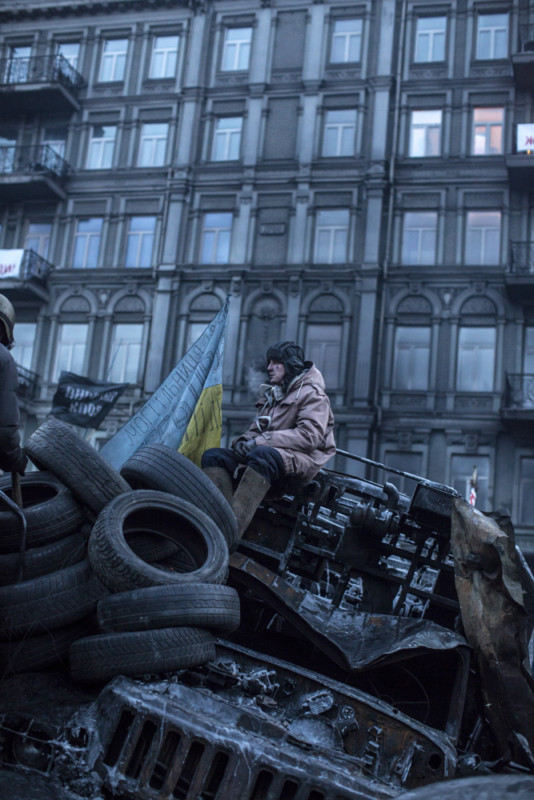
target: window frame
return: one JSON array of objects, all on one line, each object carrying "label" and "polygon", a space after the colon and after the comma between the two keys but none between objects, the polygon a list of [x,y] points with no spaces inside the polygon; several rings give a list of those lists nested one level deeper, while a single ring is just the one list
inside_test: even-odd
[{"label": "window frame", "polygon": [[[364,19],[360,16],[348,16],[337,17],[333,19],[330,33],[329,52],[329,64],[333,66],[338,66],[342,64],[360,64],[362,59],[364,31]],[[353,32],[336,32],[336,26],[340,23],[353,21],[359,24]],[[335,58],[336,44],[336,38],[345,40],[342,47],[344,58]],[[351,37],[355,37],[357,44],[357,57],[353,59],[350,58],[351,42]]]},{"label": "window frame", "polygon": [[[24,249],[30,249],[46,260],[48,259],[51,238],[53,226],[52,222],[40,221],[28,219],[26,227],[26,231],[24,241]],[[48,226],[48,232],[37,232],[31,234],[30,229],[33,225]],[[36,239],[38,243],[36,248],[28,246],[28,240],[31,238]]]},{"label": "window frame", "polygon": [[[114,165],[114,158],[117,133],[117,125],[113,124],[109,125],[92,124],[87,151],[87,155],[85,168],[89,170],[112,169]],[[100,128],[102,131],[113,130],[113,136],[111,137],[105,135],[99,136],[95,136],[95,130]]]},{"label": "window frame", "polygon": [[[340,107],[336,108],[326,108],[324,112],[321,153],[321,157],[326,158],[335,158],[352,157],[356,155],[356,141],[358,118],[358,112],[357,108],[352,107]],[[345,122],[331,123],[328,122],[328,115],[341,112],[354,112],[354,119],[353,123],[343,123]],[[327,133],[329,129],[337,129],[335,153],[330,153],[324,152],[327,148]],[[352,147],[350,152],[338,152],[343,149],[344,130],[352,128]]]},{"label": "window frame", "polygon": [[[419,14],[416,18],[414,34],[413,53],[413,64],[437,64],[442,63],[446,60],[447,45],[448,21],[448,16],[443,14]],[[420,21],[429,19],[444,20],[444,27],[442,32],[436,29],[429,31],[419,31],[419,25]],[[418,58],[418,43],[424,34],[430,34],[430,41],[427,47],[429,58]],[[443,37],[443,55],[440,59],[435,57],[435,33],[441,33]]]},{"label": "window frame", "polygon": [[[200,264],[215,264],[228,263],[231,251],[234,222],[234,215],[232,211],[224,210],[219,211],[211,210],[205,210],[202,214],[202,220],[200,230],[200,234],[198,260]],[[213,225],[207,226],[207,219],[210,215],[214,217],[224,215],[229,217],[230,223],[229,227],[225,226]],[[228,231],[228,244],[224,246],[227,250],[223,257],[219,258],[217,253],[219,245],[220,234]],[[213,243],[210,248],[211,254],[210,259],[205,259],[204,255],[207,249],[206,234],[214,233]]]},{"label": "window frame", "polygon": [[[143,215],[135,214],[128,217],[128,223],[126,231],[124,266],[127,269],[136,269],[151,268],[153,263],[156,234],[157,218],[156,214],[150,215]],[[130,229],[133,220],[139,220],[141,219],[149,219],[153,220],[153,227],[151,231],[147,230],[133,231]],[[146,237],[151,238],[149,263],[145,264],[140,263],[144,247]],[[128,263],[131,240],[138,237],[140,239],[135,247],[136,253],[135,263]]]},{"label": "window frame", "polygon": [[[244,119],[242,115],[232,116],[228,115],[214,117],[211,153],[211,161],[215,162],[234,161],[238,161],[240,157],[243,138],[243,127]],[[231,120],[239,121],[239,126],[234,128],[224,128],[224,123]],[[218,150],[222,150],[222,155],[218,155]],[[235,145],[235,139],[237,139],[237,148]],[[222,148],[218,147],[222,141]],[[218,130],[220,123],[222,128]],[[234,153],[235,149],[238,152]]]},{"label": "window frame", "polygon": [[[503,219],[501,211],[493,209],[472,209],[467,211],[465,219],[464,262],[467,266],[501,266],[502,226]],[[499,218],[499,226],[480,226],[470,224],[470,220],[476,215],[491,215]],[[475,259],[469,252],[474,237],[477,231],[481,231],[481,245],[479,250],[480,260]],[[498,230],[498,245],[497,247],[489,241],[490,232]],[[491,254],[495,253],[496,258],[492,261]],[[485,259],[486,252],[490,254],[489,259]]]},{"label": "window frame", "polygon": [[[471,152],[473,156],[496,156],[503,155],[504,151],[505,113],[505,106],[474,106],[472,112],[472,123]],[[484,111],[500,111],[502,114],[500,123],[489,120],[477,122],[475,118],[478,112]],[[500,128],[500,149],[494,153],[491,150],[492,129]],[[484,143],[484,152],[477,152],[477,126],[486,130],[483,135]]]},{"label": "window frame", "polygon": [[[146,121],[141,123],[140,127],[137,153],[136,166],[140,168],[146,168],[163,167],[167,164],[168,158],[167,154],[168,148],[170,127],[168,122],[160,122]],[[152,144],[150,149],[152,153],[157,153],[158,142],[164,142],[161,162],[156,162],[156,159],[151,159],[150,163],[141,163],[143,151],[143,144],[151,141],[156,144]],[[152,135],[144,135],[144,130],[150,126],[165,126],[165,137],[154,134]]]},{"label": "window frame", "polygon": [[[147,76],[148,80],[171,80],[176,78],[178,67],[181,42],[181,37],[179,33],[170,34],[158,33],[154,33],[152,37],[152,46],[151,50]],[[162,48],[158,49],[156,46],[158,39],[170,39],[172,38],[176,39],[176,49],[172,50],[169,48]],[[163,54],[163,65],[162,74],[154,75],[155,56],[160,50]],[[174,69],[167,75],[168,53],[174,53]]]},{"label": "window frame", "polygon": [[[437,251],[438,233],[439,217],[438,212],[434,210],[426,211],[412,209],[403,211],[402,218],[402,229],[400,259],[401,266],[435,266],[437,262]],[[407,234],[409,230],[418,232],[417,237],[417,251],[418,257],[414,260],[407,260]],[[433,260],[424,260],[422,257],[425,252],[422,242],[425,230],[432,231],[433,235]],[[407,217],[410,215],[415,215],[427,217],[433,217],[435,223],[433,227],[423,225],[407,228]]]},{"label": "window frame", "polygon": [[[103,39],[100,54],[100,61],[98,75],[98,83],[115,83],[124,82],[125,78],[127,61],[129,46],[129,38],[124,36],[118,37],[110,36]],[[105,77],[106,49],[107,45],[113,42],[126,42],[126,50],[108,53],[112,65],[110,71],[110,77]],[[119,68],[116,67],[119,60]]]},{"label": "window frame", "polygon": [[[478,12],[475,29],[475,60],[479,61],[499,60],[508,59],[510,52],[509,40],[510,34],[510,14],[505,10],[500,12]],[[494,32],[500,29],[496,26],[482,29],[480,23],[483,17],[497,17],[499,16],[506,17],[505,39],[505,52],[501,55],[495,55],[496,45]],[[481,41],[481,33],[485,30],[490,30],[490,56],[482,56],[480,52],[482,48]]]},{"label": "window frame", "polygon": [[[468,324],[467,320],[462,320],[458,326],[455,371],[455,391],[461,393],[495,393],[498,338],[497,324]],[[462,332],[481,331],[481,330],[493,332],[493,341],[489,347],[482,342],[462,342]],[[487,370],[481,366],[483,357],[479,355],[480,351],[486,349],[492,351],[493,370],[490,376]],[[462,354],[470,351],[475,354],[464,367],[460,365]],[[488,388],[483,388],[485,376],[489,377]],[[480,385],[475,384],[481,376]]]},{"label": "window frame", "polygon": [[[114,321],[111,327],[109,337],[108,359],[106,380],[115,383],[125,383],[138,386],[141,382],[141,370],[144,362],[143,353],[143,345],[145,337],[144,322],[132,322],[118,319]],[[130,342],[126,341],[125,354],[121,367],[121,370],[119,374],[114,373],[113,370],[117,356],[121,350],[114,351],[115,338],[115,334],[121,326],[124,327],[136,328],[139,332],[139,340],[133,342],[133,346],[138,348],[138,354],[137,363],[135,367],[135,380],[128,380],[128,373],[131,367],[133,361],[130,350]]]},{"label": "window frame", "polygon": [[[221,48],[221,55],[219,63],[219,70],[222,72],[247,72],[250,68],[254,30],[252,25],[236,25],[225,25],[224,30]],[[237,30],[246,30],[250,31],[250,38],[243,41],[248,49],[246,60],[246,66],[239,66],[242,44],[241,40],[235,40],[235,42],[228,42],[228,36],[229,32]],[[228,46],[237,45],[234,58],[227,58]]]},{"label": "window frame", "polygon": [[[442,154],[443,109],[429,108],[414,108],[410,110],[409,127],[409,139],[408,156],[411,158],[440,158]],[[439,114],[439,123],[435,122],[422,122],[416,123],[414,117],[418,114],[427,114],[434,113]],[[421,154],[416,152],[418,142],[415,135],[418,130],[424,130],[423,147],[425,153]],[[433,149],[431,135],[433,130],[437,130],[438,138],[436,149],[436,153],[428,152]]]},{"label": "window frame", "polygon": [[[55,344],[55,351],[52,372],[52,383],[57,383],[59,378],[60,372],[63,370],[83,375],[85,371],[85,366],[87,362],[88,349],[89,324],[84,322],[66,322],[59,322]],[[68,360],[68,365],[64,366],[59,363],[59,349],[62,342],[61,334],[65,329],[67,325],[80,327],[80,329],[85,328],[85,339],[83,342],[83,351],[82,358],[73,365],[73,350],[71,350]],[[72,346],[73,348],[81,343],[77,340]]]},{"label": "window frame", "polygon": [[[73,238],[73,242],[71,266],[74,269],[95,269],[99,267],[99,259],[102,243],[102,236],[104,221],[104,217],[95,217],[81,216],[76,221],[76,225]],[[100,221],[98,232],[88,231],[86,233],[79,230],[80,224],[84,222],[90,222],[94,220]],[[83,239],[87,239],[83,251],[83,256],[82,263],[76,264],[77,243]],[[94,257],[96,263],[88,266],[87,262],[91,256],[91,245],[93,239],[98,239],[96,253]]]},{"label": "window frame", "polygon": [[[349,241],[351,220],[350,209],[343,207],[318,208],[315,216],[314,235],[313,263],[318,264],[344,264],[348,263]],[[339,224],[329,224],[321,223],[321,215],[334,212],[342,212],[346,217],[346,226]],[[344,252],[344,258],[340,259],[335,257],[336,249],[336,231],[345,231]],[[328,246],[329,256],[327,260],[319,259],[319,252],[323,245],[320,241],[321,235],[323,231],[330,231]]]},{"label": "window frame", "polygon": [[[424,324],[410,324],[399,319],[395,324],[393,342],[393,349],[391,365],[391,389],[395,392],[426,392],[430,390],[432,349],[432,327],[430,323]],[[399,332],[416,331],[424,331],[427,336],[427,342],[407,341],[400,341]],[[399,370],[401,366],[401,357],[402,353],[408,353],[410,362],[406,371],[407,377],[406,381],[399,380]],[[417,385],[417,380],[422,373],[419,368],[421,361],[420,350],[426,350],[426,372],[421,385]]]}]

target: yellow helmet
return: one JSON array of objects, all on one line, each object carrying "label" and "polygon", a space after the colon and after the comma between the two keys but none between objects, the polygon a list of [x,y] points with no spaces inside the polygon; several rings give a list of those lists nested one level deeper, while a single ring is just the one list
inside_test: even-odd
[{"label": "yellow helmet", "polygon": [[4,327],[7,340],[7,345],[8,347],[13,344],[14,340],[15,310],[9,299],[0,293],[0,323],[2,323]]}]

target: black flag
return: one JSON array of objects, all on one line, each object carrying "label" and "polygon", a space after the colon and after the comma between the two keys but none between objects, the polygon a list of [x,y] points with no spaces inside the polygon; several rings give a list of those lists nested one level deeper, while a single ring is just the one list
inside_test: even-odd
[{"label": "black flag", "polygon": [[118,384],[94,380],[68,372],[62,371],[59,378],[58,387],[52,402],[51,414],[65,422],[88,428],[97,428],[116,402],[128,384]]}]

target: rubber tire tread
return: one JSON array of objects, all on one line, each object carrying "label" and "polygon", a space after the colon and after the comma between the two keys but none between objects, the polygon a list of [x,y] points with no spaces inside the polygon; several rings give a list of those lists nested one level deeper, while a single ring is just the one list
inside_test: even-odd
[{"label": "rubber tire tread", "polygon": [[93,629],[92,621],[84,620],[57,630],[48,632],[18,640],[14,640],[7,642],[0,642],[0,676],[25,672],[39,671],[55,665],[68,666],[69,649],[73,642],[88,635]]},{"label": "rubber tire tread", "polygon": [[[56,542],[50,543],[41,547],[36,547],[25,551],[22,577],[23,581],[31,580],[65,568],[77,563],[85,558],[87,554],[87,543],[85,537],[80,533],[74,533]],[[19,553],[0,554],[0,587],[12,584],[19,571],[20,557]]]},{"label": "rubber tire tread", "polygon": [[148,630],[156,628],[182,626],[196,626],[223,633],[231,633],[240,626],[240,602],[238,592],[230,586],[199,583],[190,585],[185,585],[148,587],[132,591],[109,595],[98,602],[97,613],[99,625],[103,631],[125,631]]},{"label": "rubber tire tread", "polygon": [[[24,515],[26,520],[26,548],[39,547],[58,540],[78,530],[87,519],[86,512],[63,483],[53,473],[46,471],[38,471],[22,476],[20,481]],[[5,509],[5,504],[0,502],[0,553],[13,553],[19,551],[21,538],[21,520],[13,511]],[[32,488],[39,485],[58,490],[56,495],[42,502],[31,505]],[[0,479],[0,490],[11,497],[11,477]]]},{"label": "rubber tire tread", "polygon": [[200,665],[215,658],[215,640],[210,632],[190,627],[181,627],[143,631],[110,633],[87,637],[74,642],[70,649],[70,669],[73,679],[80,682],[102,682],[120,674],[134,677],[148,674],[173,672],[182,669]]},{"label": "rubber tire tread", "polygon": [[94,448],[70,430],[69,426],[54,418],[49,418],[27,440],[25,449],[34,464],[40,468],[49,470],[65,484],[80,503],[96,515],[101,511],[110,500],[126,491],[130,491],[130,486],[115,468],[110,465]]},{"label": "rubber tire tread", "polygon": [[202,470],[182,454],[163,444],[150,444],[142,447],[131,457],[125,463],[121,469],[121,474],[133,488],[151,489],[168,492],[191,502],[211,517],[223,533],[231,552],[238,540],[238,529],[236,517],[229,503],[220,491]]},{"label": "rubber tire tread", "polygon": [[35,579],[7,586],[0,587],[0,616],[2,620],[0,631],[0,639],[4,640],[22,637],[60,628],[92,614],[96,609],[98,600],[106,594],[106,590],[93,576],[88,558],[78,564]]},{"label": "rubber tire tread", "polygon": [[[106,506],[96,520],[89,538],[88,551],[89,560],[97,577],[113,593],[154,585],[204,583],[222,583],[227,579],[229,555],[225,539],[211,518],[187,501],[167,493],[148,490],[134,490],[116,497]],[[180,521],[192,526],[204,542],[207,557],[197,568],[182,572],[179,567],[185,562],[180,557],[172,556],[157,564],[148,563],[135,554],[126,541],[123,526],[128,516],[144,509],[154,509],[154,532],[157,530],[157,509],[176,515],[177,525],[170,538],[183,548],[188,549],[179,525]]]}]

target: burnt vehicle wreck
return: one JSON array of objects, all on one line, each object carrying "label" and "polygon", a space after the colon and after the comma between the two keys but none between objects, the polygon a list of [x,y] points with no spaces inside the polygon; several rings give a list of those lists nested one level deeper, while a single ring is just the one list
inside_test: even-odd
[{"label": "burnt vehicle wreck", "polygon": [[[217,638],[207,657],[181,669],[118,674],[109,681],[72,682],[67,659],[37,673],[23,669],[16,673],[5,660],[0,719],[0,784],[15,798],[29,796],[15,782],[33,779],[34,797],[157,800],[220,800],[233,797],[245,800],[377,800],[456,778],[501,773],[525,776],[534,772],[534,686],[527,655],[534,599],[531,574],[514,544],[512,524],[502,514],[484,515],[470,507],[450,488],[418,477],[413,497],[400,494],[392,481],[382,485],[323,469],[312,483],[296,496],[267,497],[229,559],[228,583],[240,596],[240,622]],[[147,531],[146,521],[132,532]]]}]

